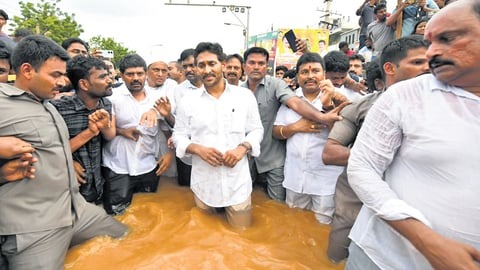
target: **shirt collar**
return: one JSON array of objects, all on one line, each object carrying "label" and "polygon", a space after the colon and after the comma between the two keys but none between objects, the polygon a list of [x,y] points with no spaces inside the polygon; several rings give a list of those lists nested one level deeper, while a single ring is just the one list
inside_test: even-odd
[{"label": "shirt collar", "polygon": [[480,97],[468,91],[458,87],[446,84],[440,81],[431,74],[423,75],[424,76],[430,76],[434,79],[428,81],[430,81],[430,88],[432,92],[434,91],[438,91],[449,92],[457,96],[475,100],[480,101]]},{"label": "shirt collar", "polygon": [[32,99],[41,103],[45,101],[43,101],[39,100],[36,96],[31,93],[13,86],[4,83],[0,83],[0,91],[4,93],[6,96],[13,97],[18,97],[23,95],[27,96]]},{"label": "shirt collar", "polygon": [[311,102],[305,97],[303,91],[301,87],[300,87],[295,90],[295,94],[300,98],[305,100],[306,101],[310,103],[314,103],[318,100],[320,99],[321,95],[321,90],[318,94],[316,98],[315,96],[315,99]]}]

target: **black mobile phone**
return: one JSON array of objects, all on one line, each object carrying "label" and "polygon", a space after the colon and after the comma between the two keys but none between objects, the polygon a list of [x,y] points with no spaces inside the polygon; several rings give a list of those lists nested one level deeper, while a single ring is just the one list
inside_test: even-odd
[{"label": "black mobile phone", "polygon": [[294,52],[298,51],[297,50],[296,43],[296,37],[294,31],[291,29],[284,34],[284,35],[288,42],[291,50]]}]

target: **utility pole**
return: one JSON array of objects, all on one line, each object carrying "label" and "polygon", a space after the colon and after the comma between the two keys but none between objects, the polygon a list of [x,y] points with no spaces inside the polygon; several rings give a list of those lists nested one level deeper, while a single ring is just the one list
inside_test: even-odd
[{"label": "utility pole", "polygon": [[[165,5],[191,6],[214,7],[220,7],[224,14],[228,10],[233,14],[240,24],[243,29],[244,39],[244,49],[246,50],[248,47],[248,41],[250,25],[250,10],[251,6],[233,5],[217,4],[214,0],[212,4],[197,4],[193,3],[189,0],[185,3],[178,3],[171,0],[169,0]],[[236,13],[240,13],[247,13],[247,19],[246,24],[240,19]],[[229,25],[236,25],[234,24],[226,24]]]}]

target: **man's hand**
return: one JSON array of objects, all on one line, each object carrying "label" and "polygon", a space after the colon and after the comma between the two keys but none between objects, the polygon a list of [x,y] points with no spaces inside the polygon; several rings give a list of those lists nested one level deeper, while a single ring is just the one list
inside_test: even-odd
[{"label": "man's hand", "polygon": [[165,96],[160,98],[155,102],[155,106],[158,111],[162,117],[167,118],[171,113],[171,104],[168,97]]},{"label": "man's hand", "polygon": [[237,146],[236,148],[226,151],[224,155],[223,156],[223,160],[224,160],[223,164],[231,168],[235,167],[236,164],[247,154],[247,150],[246,148],[241,146]]},{"label": "man's hand", "polygon": [[117,130],[118,134],[119,134],[124,137],[130,139],[134,141],[136,141],[138,140],[140,135],[141,135],[140,131],[135,128],[136,127],[132,127],[130,128],[118,128]]},{"label": "man's hand", "polygon": [[306,41],[307,40],[305,40],[298,38],[297,38],[295,42],[296,42],[296,44],[297,52],[306,53],[310,50],[308,50],[308,45]]},{"label": "man's hand", "polygon": [[342,120],[342,118],[339,114],[340,111],[346,106],[352,103],[349,102],[344,102],[337,107],[330,111],[324,114],[325,116],[325,120],[321,122],[326,125],[327,125],[328,129],[331,130],[333,126],[333,124],[337,121]]},{"label": "man's hand", "polygon": [[414,245],[420,253],[422,253],[435,270],[480,270],[480,251],[471,246],[445,237],[436,232],[418,220],[411,218],[393,221],[385,221]]},{"label": "man's hand", "polygon": [[107,111],[103,109],[98,109],[100,110],[97,110],[88,116],[89,120],[89,121],[93,121],[97,127],[97,129],[101,131],[105,129],[110,128],[111,124],[110,119],[110,115]]},{"label": "man's hand", "polygon": [[86,183],[86,178],[85,180],[86,173],[85,175],[85,170],[81,164],[79,162],[75,161],[74,162],[74,166],[77,182],[81,185]]},{"label": "man's hand", "polygon": [[91,133],[92,134],[94,135],[92,136],[97,136],[100,132],[100,131],[97,126],[95,122],[96,121],[90,120],[90,116],[89,118],[88,123],[88,129]]},{"label": "man's hand", "polygon": [[439,270],[464,269],[467,270],[480,270],[480,251],[471,246],[438,235],[432,238],[428,247],[422,253],[430,263],[434,269]]},{"label": "man's hand", "polygon": [[14,181],[21,180],[25,178],[34,179],[36,170],[32,165],[39,160],[37,158],[33,157],[32,153],[24,153],[18,158],[10,161],[4,164],[0,169],[0,179],[8,181]]},{"label": "man's hand", "polygon": [[304,132],[309,133],[320,133],[323,129],[328,127],[324,124],[316,123],[308,119],[302,117],[302,118],[292,124],[291,128],[294,133]]},{"label": "man's hand", "polygon": [[152,127],[157,126],[158,122],[158,115],[156,111],[153,108],[142,114],[140,121],[140,125],[144,125],[148,128]]},{"label": "man's hand", "polygon": [[320,90],[322,94],[321,95],[321,102],[323,107],[327,107],[332,105],[333,100],[332,99],[334,95],[335,91],[335,89],[332,82],[328,79],[325,79],[319,83]]},{"label": "man's hand", "polygon": [[161,157],[157,162],[158,164],[158,168],[156,171],[156,175],[159,176],[169,169],[173,161],[175,156],[174,152],[170,151],[169,151]]},{"label": "man's hand", "polygon": [[197,144],[190,144],[187,148],[187,152],[198,155],[203,160],[212,166],[216,167],[219,166],[223,165],[224,160],[223,159],[223,154],[219,151],[216,149],[212,147],[207,147]]},{"label": "man's hand", "polygon": [[5,159],[10,159],[21,156],[23,154],[27,153],[31,153],[35,150],[34,149],[31,144],[20,139],[15,137],[0,137],[0,158]]}]

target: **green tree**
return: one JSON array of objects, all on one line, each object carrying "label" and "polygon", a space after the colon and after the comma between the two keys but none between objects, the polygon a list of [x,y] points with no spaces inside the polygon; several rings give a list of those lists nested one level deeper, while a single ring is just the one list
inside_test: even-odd
[{"label": "green tree", "polygon": [[130,51],[130,50],[114,40],[114,39],[110,37],[106,38],[99,36],[93,36],[89,41],[90,48],[93,50],[96,49],[108,50],[112,50],[114,52],[114,56],[113,60],[116,64],[122,58],[126,55],[129,54],[135,53],[135,51]]},{"label": "green tree", "polygon": [[75,37],[79,37],[80,34],[84,32],[81,25],[75,21],[75,14],[69,14],[60,10],[56,5],[62,0],[41,0],[35,4],[28,2],[19,1],[21,16],[14,16],[13,21],[14,29],[21,28],[26,28],[37,34],[44,35],[59,43],[68,38]]}]

